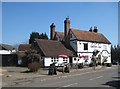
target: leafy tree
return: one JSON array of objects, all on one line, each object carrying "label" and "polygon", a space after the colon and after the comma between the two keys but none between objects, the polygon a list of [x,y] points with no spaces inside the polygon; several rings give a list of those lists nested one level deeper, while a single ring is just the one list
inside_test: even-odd
[{"label": "leafy tree", "polygon": [[48,39],[48,37],[46,33],[42,33],[41,35],[40,33],[39,39]]},{"label": "leafy tree", "polygon": [[34,62],[35,61],[39,62],[39,53],[38,55],[36,50],[29,50],[25,52],[25,55],[28,61],[28,63]]},{"label": "leafy tree", "polygon": [[114,48],[112,45],[111,50],[111,55],[112,63],[117,62],[119,62],[120,64],[120,45],[115,46],[117,45],[114,46]]},{"label": "leafy tree", "polygon": [[24,58],[26,58],[26,62],[28,67],[29,70],[30,68],[30,71],[36,72],[36,70],[37,72],[40,67],[39,60],[39,53],[38,55],[36,50],[28,50],[30,51],[26,51],[25,54]]},{"label": "leafy tree", "polygon": [[111,58],[112,64],[114,62],[115,58],[115,50],[112,44],[111,49]]},{"label": "leafy tree", "polygon": [[120,64],[120,45],[118,43],[116,52],[117,56],[117,60]]},{"label": "leafy tree", "polygon": [[32,32],[30,35],[29,44],[33,43],[35,40],[35,38],[39,38],[39,33],[37,32]]},{"label": "leafy tree", "polygon": [[46,33],[42,33],[40,34],[37,32],[32,32],[30,35],[29,44],[32,44],[35,40],[35,38],[42,39],[48,39],[48,35]]}]

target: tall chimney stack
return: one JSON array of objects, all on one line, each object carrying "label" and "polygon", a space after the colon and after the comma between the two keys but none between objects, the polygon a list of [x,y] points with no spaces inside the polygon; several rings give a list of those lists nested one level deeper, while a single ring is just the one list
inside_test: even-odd
[{"label": "tall chimney stack", "polygon": [[70,22],[69,18],[66,18],[65,22],[64,20],[64,33],[65,39],[68,34],[68,32],[70,28]]},{"label": "tall chimney stack", "polygon": [[70,44],[69,37],[68,33],[70,28],[70,22],[69,18],[66,18],[65,22],[64,20],[64,35],[65,43],[66,47],[69,47]]},{"label": "tall chimney stack", "polygon": [[53,22],[50,26],[50,39],[53,40],[54,40],[55,32],[55,26]]}]

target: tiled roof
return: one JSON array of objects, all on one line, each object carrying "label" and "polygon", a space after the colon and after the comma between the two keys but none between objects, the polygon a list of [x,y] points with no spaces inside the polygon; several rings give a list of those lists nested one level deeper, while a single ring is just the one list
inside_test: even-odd
[{"label": "tiled roof", "polygon": [[106,43],[110,44],[110,42],[104,35],[99,33],[86,31],[74,29],[72,28],[69,29],[73,32],[73,33],[75,36],[77,40],[88,41],[102,43]]},{"label": "tiled roof", "polygon": [[32,49],[31,48],[31,44],[20,44],[18,48],[18,51],[24,51]]},{"label": "tiled roof", "polygon": [[0,50],[2,50],[3,49],[1,44],[0,46]]},{"label": "tiled roof", "polygon": [[42,51],[44,54],[44,56],[53,57],[57,57],[59,55],[63,54],[68,56],[72,56],[72,51],[71,51],[64,47],[64,46],[61,42],[52,40],[39,39],[35,39],[39,47]]},{"label": "tiled roof", "polygon": [[64,36],[64,33],[62,32],[57,32],[55,33],[59,36],[60,40],[63,40]]},{"label": "tiled roof", "polygon": [[0,44],[0,50],[4,49],[5,50],[13,50],[16,49],[12,46],[7,44]]}]

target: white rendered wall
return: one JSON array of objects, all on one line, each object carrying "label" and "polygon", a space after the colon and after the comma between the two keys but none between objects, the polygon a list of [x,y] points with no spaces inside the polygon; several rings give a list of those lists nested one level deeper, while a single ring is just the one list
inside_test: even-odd
[{"label": "white rendered wall", "polygon": [[68,63],[69,63],[69,58],[65,58],[57,57],[59,58],[55,57],[57,58],[52,57],[54,58],[50,57],[45,57],[43,58],[44,64],[45,67],[50,66],[50,64],[54,63],[55,62],[56,62],[56,66],[61,66],[61,64],[65,62]]},{"label": "white rendered wall", "polygon": [[0,50],[0,54],[9,54],[16,53],[16,50],[11,50],[13,51],[9,50]]},{"label": "white rendered wall", "polygon": [[11,54],[11,51],[9,50],[0,50],[0,54]]},{"label": "white rendered wall", "polygon": [[[76,53],[77,51],[77,56],[88,56],[89,60],[88,59],[88,63],[91,63],[91,59],[93,54],[93,51],[96,50],[100,51],[101,55],[102,55],[101,59],[101,63],[103,60],[103,56],[107,56],[108,58],[107,57],[107,62],[105,63],[111,63],[111,44],[98,43],[94,42],[80,41],[76,40],[76,38],[72,32],[70,30],[70,43],[71,47],[75,50]],[[84,50],[84,44],[88,43],[86,44],[88,44],[88,50]],[[107,50],[107,54],[106,52]]]}]

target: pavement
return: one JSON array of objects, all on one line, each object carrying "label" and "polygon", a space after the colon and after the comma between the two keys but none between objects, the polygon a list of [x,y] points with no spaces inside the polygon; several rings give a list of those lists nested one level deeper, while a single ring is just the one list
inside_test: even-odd
[{"label": "pavement", "polygon": [[71,75],[77,75],[81,74],[81,75],[88,72],[88,71],[98,71],[106,69],[110,69],[112,67],[108,68],[110,67],[104,67],[98,66],[98,68],[97,66],[95,70],[93,70],[93,68],[92,67],[88,67],[81,69],[72,69],[71,68],[70,73],[64,73],[64,74],[61,72],[57,72],[57,75],[51,75],[53,76],[48,75],[48,70],[46,69],[40,69],[38,72],[34,73],[30,73],[32,72],[28,73],[24,72],[28,70],[29,69],[22,67],[3,67],[0,69],[2,72],[2,76],[1,74],[2,78],[2,86],[5,87],[10,87],[18,85],[22,86],[21,85],[22,83],[22,85],[33,82],[35,80],[40,79],[38,80],[42,82],[43,81],[44,81],[56,79],[59,78],[57,79],[65,78],[67,75],[67,77]]},{"label": "pavement", "polygon": [[1,76],[5,75],[2,73],[8,70],[2,69],[2,66],[0,69],[0,76]]}]

